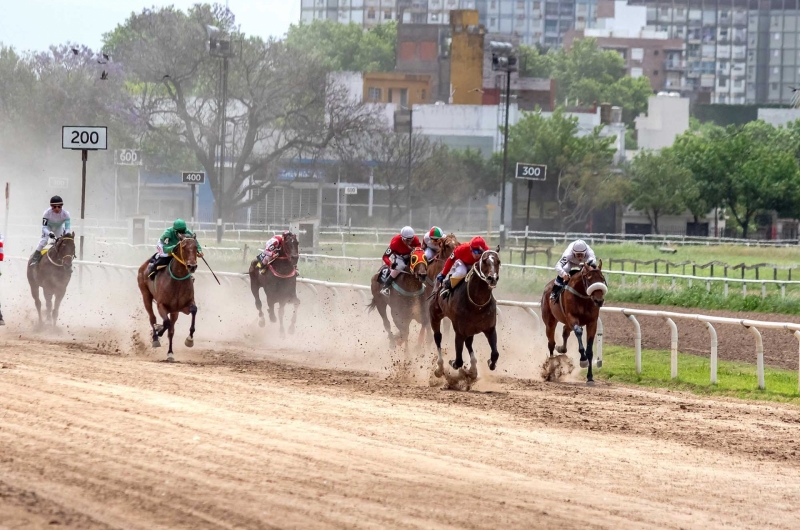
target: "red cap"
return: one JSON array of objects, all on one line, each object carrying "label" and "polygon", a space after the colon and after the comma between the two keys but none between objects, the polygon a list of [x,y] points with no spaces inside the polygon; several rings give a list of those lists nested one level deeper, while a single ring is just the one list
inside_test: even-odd
[{"label": "red cap", "polygon": [[480,235],[472,238],[470,242],[470,248],[475,249],[479,249],[483,251],[487,251],[488,247],[484,239]]}]

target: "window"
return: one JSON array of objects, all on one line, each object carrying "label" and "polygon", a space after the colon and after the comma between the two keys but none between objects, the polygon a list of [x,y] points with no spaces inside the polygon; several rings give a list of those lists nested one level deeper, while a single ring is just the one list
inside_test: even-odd
[{"label": "window", "polygon": [[659,70],[655,70],[653,73],[654,76],[658,76],[659,74]]},{"label": "window", "polygon": [[490,9],[496,9],[497,5],[497,4],[496,0],[491,0],[490,5]]},{"label": "window", "polygon": [[392,18],[392,12],[389,10],[385,11],[384,12],[384,20],[391,20]]},{"label": "window", "polygon": [[641,61],[643,60],[644,50],[641,48],[633,48],[631,51],[631,59],[635,61]]},{"label": "window", "polygon": [[423,102],[427,100],[427,94],[425,89],[421,89],[420,94],[420,98]]},{"label": "window", "polygon": [[524,0],[518,0],[516,4],[517,10],[524,11],[525,7],[525,3]]},{"label": "window", "polygon": [[376,14],[374,8],[369,8],[367,15],[367,18],[371,20],[373,20],[376,18]]},{"label": "window", "polygon": [[779,57],[779,50],[774,50],[773,53],[773,57]]},{"label": "window", "polygon": [[368,87],[368,100],[372,102],[380,102],[382,97],[382,89],[377,87]]},{"label": "window", "polygon": [[775,33],[774,34],[774,40],[780,40],[780,39],[781,34],[778,32]]},{"label": "window", "polygon": [[439,17],[438,14],[434,13],[430,15],[430,18],[431,22],[437,22],[439,21]]},{"label": "window", "polygon": [[736,79],[738,80],[734,80],[733,84],[734,88],[741,88],[743,85],[743,81],[740,79]]},{"label": "window", "polygon": [[643,73],[643,72],[642,68],[634,67],[636,68],[631,68],[631,72],[630,74],[632,78],[635,78],[642,77]]},{"label": "window", "polygon": [[496,18],[491,18],[490,17],[489,22],[490,27],[495,27],[496,25]]},{"label": "window", "polygon": [[659,50],[654,50],[653,54],[654,56],[658,56],[659,54]]},{"label": "window", "polygon": [[727,85],[727,80],[723,78],[720,78],[718,82],[718,86],[721,88],[725,88]]},{"label": "window", "polygon": [[541,5],[540,1],[537,1],[533,2],[533,8],[534,10],[538,10],[541,9]]},{"label": "window", "polygon": [[774,75],[778,75],[779,73],[779,67],[774,67],[773,69],[773,73]]},{"label": "window", "polygon": [[771,83],[771,90],[776,91],[778,90],[778,83]]},{"label": "window", "polygon": [[682,8],[676,8],[675,11],[676,16],[679,18],[683,18],[685,15],[684,9]]}]

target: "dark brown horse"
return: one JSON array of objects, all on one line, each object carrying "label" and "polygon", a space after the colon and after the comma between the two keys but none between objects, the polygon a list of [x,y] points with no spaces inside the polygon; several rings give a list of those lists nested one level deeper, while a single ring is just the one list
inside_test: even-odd
[{"label": "dark brown horse", "polygon": [[451,320],[455,334],[456,359],[449,362],[452,368],[460,370],[463,366],[463,348],[465,344],[470,357],[470,377],[477,378],[477,366],[472,346],[474,335],[484,333],[491,348],[491,356],[488,362],[490,370],[495,370],[498,358],[496,324],[496,302],[492,293],[499,280],[500,263],[499,246],[496,251],[489,250],[484,252],[462,282],[467,285],[455,287],[449,297],[443,299],[439,292],[431,299],[429,307],[431,323],[438,353],[438,367],[434,375],[440,378],[443,374],[443,360],[441,347],[442,337],[440,326],[442,320],[445,316]]},{"label": "dark brown horse", "polygon": [[[428,313],[424,308],[425,282],[428,275],[427,264],[423,250],[415,247],[410,256],[409,270],[402,272],[391,286],[388,298],[379,292],[384,288],[379,279],[386,268],[384,267],[372,277],[371,284],[372,300],[368,307],[369,312],[377,308],[392,345],[405,343],[408,348],[409,327],[413,319],[422,325],[419,340],[422,342],[429,324]],[[387,305],[391,310],[392,320],[400,333],[397,337],[393,334],[387,314]]]},{"label": "dark brown horse", "polygon": [[[299,243],[296,235],[292,233],[285,233],[283,240],[283,244],[275,260],[264,269],[260,268],[258,257],[251,262],[248,273],[250,277],[250,286],[259,315],[259,327],[265,327],[265,320],[258,290],[263,289],[266,295],[268,311],[271,322],[280,321],[280,336],[286,336],[283,322],[285,305],[290,302],[293,306],[293,313],[289,328],[289,333],[294,334],[298,307],[300,301],[296,294],[297,266],[299,258]],[[273,308],[275,303],[279,304],[278,317],[277,319]]]},{"label": "dark brown horse", "polygon": [[[197,268],[197,258],[202,255],[197,251],[197,243],[194,237],[181,237],[180,242],[171,253],[172,259],[167,266],[154,274],[152,280],[145,275],[149,260],[140,266],[137,278],[139,287],[152,329],[152,347],[160,347],[159,338],[168,330],[169,346],[166,361],[173,362],[173,338],[179,313],[191,314],[191,322],[189,334],[185,341],[185,345],[190,348],[193,346],[197,307],[194,299],[193,274]],[[153,306],[154,301],[159,314],[163,320],[162,326],[157,326]]]},{"label": "dark brown horse", "polygon": [[[545,288],[541,302],[542,319],[546,327],[549,354],[552,358],[554,347],[561,355],[567,352],[567,341],[570,333],[574,332],[578,341],[580,357],[580,366],[585,369],[588,365],[587,382],[593,382],[592,364],[594,339],[596,335],[600,309],[604,302],[604,296],[607,292],[607,284],[601,270],[602,260],[596,266],[584,265],[579,269],[573,270],[569,281],[556,301],[549,299],[555,280],[549,282]],[[556,348],[555,335],[556,326],[560,321],[563,325],[563,344]],[[587,333],[586,350],[584,347],[582,339],[584,325]]]},{"label": "dark brown horse", "polygon": [[35,266],[31,267],[29,259],[27,270],[27,277],[30,288],[31,294],[34,299],[39,319],[38,326],[42,325],[41,303],[39,299],[39,289],[42,289],[46,304],[46,316],[47,322],[55,326],[58,318],[59,308],[72,275],[72,264],[75,254],[75,232],[57,238],[52,247],[46,251],[45,255]]}]

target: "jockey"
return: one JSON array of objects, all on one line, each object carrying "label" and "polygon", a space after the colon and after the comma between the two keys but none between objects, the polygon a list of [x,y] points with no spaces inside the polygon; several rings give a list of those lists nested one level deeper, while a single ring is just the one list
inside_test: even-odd
[{"label": "jockey", "polygon": [[440,295],[445,299],[467,274],[470,267],[480,260],[482,254],[489,249],[484,239],[480,236],[476,236],[468,243],[464,243],[458,246],[446,261],[441,273],[437,277],[437,281],[445,286]]},{"label": "jockey", "polygon": [[406,226],[401,229],[399,234],[393,237],[383,257],[384,264],[391,269],[389,274],[383,284],[382,294],[386,296],[390,294],[389,288],[402,271],[407,267],[410,260],[410,255],[414,248],[422,247],[415,233],[411,226]]},{"label": "jockey", "polygon": [[441,228],[434,226],[423,236],[423,246],[426,261],[431,262],[440,249],[439,243],[444,234]]},{"label": "jockey", "polygon": [[[187,228],[186,222],[179,218],[174,221],[173,225],[165,230],[160,237],[157,243],[157,252],[151,259],[145,274],[149,277],[153,275],[157,271],[159,266],[167,265],[172,259],[170,255],[179,244],[182,237],[195,237],[195,234]],[[197,242],[197,253],[203,253],[199,242]]]},{"label": "jockey", "polygon": [[579,266],[584,263],[590,265],[594,265],[596,261],[596,256],[592,249],[582,240],[576,240],[569,245],[564,252],[560,260],[556,263],[555,268],[558,275],[555,281],[551,294],[551,300],[556,300],[560,292],[569,280],[571,269]]},{"label": "jockey", "polygon": [[50,238],[59,238],[66,234],[70,233],[70,213],[63,209],[63,201],[61,197],[57,195],[51,198],[50,203],[50,208],[44,211],[42,222],[41,238],[31,258],[30,266],[36,265],[42,258],[42,251]]},{"label": "jockey", "polygon": [[268,266],[276,259],[278,254],[283,247],[284,237],[288,232],[286,231],[281,235],[275,235],[266,242],[265,248],[261,254],[262,258],[261,261],[262,267],[260,273],[263,274],[266,272]]}]

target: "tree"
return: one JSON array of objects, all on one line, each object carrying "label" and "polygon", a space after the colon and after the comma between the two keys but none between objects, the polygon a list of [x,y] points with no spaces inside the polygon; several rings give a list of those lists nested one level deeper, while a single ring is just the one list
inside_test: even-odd
[{"label": "tree", "polygon": [[330,71],[386,72],[395,70],[395,51],[397,35],[397,27],[395,22],[391,22],[380,24],[366,31],[357,23],[342,24],[331,20],[314,20],[310,24],[302,23],[290,26],[285,42],[288,49],[296,51],[308,57],[312,57]]},{"label": "tree", "polygon": [[654,233],[659,234],[659,218],[664,215],[677,215],[686,209],[684,198],[678,191],[686,188],[687,183],[691,181],[692,176],[690,171],[676,163],[673,155],[667,149],[660,152],[644,151],[640,152],[626,168],[630,186],[628,190],[627,199],[632,208],[644,212],[653,227]]},{"label": "tree", "polygon": [[[509,128],[508,145],[509,159],[534,161],[548,166],[548,179],[553,178],[557,181],[556,200],[561,229],[566,230],[585,223],[594,211],[619,199],[620,179],[610,170],[613,159],[613,137],[601,137],[599,128],[582,137],[578,136],[578,119],[565,114],[563,108],[558,107],[549,118],[540,112],[525,113],[518,123]],[[500,165],[501,155],[495,154],[494,160],[496,165]],[[510,166],[508,178],[512,176]]]},{"label": "tree", "polygon": [[[145,9],[105,36],[106,50],[125,65],[130,86],[135,87],[135,102],[130,112],[146,122],[145,141],[162,142],[191,151],[208,176],[217,202],[229,219],[233,212],[261,200],[274,183],[282,161],[299,157],[317,159],[332,142],[363,133],[375,125],[375,110],[352,100],[345,88],[329,80],[327,67],[317,59],[276,40],[265,41],[236,32],[232,14],[223,8],[197,4],[185,13],[172,7],[155,10]],[[228,101],[226,112],[228,117],[226,159],[229,167],[221,183],[216,170],[222,105],[218,97],[219,59],[210,56],[206,46],[208,25],[230,33],[235,56],[229,62]]]},{"label": "tree", "polygon": [[555,53],[550,53],[545,49],[539,45],[531,46],[521,44],[519,48],[519,54],[520,76],[524,77],[545,78],[551,78],[554,69],[556,57]]}]

